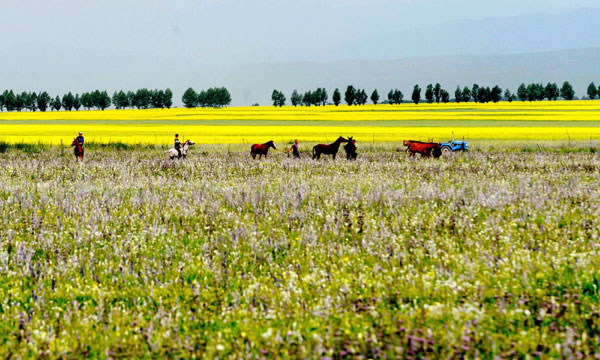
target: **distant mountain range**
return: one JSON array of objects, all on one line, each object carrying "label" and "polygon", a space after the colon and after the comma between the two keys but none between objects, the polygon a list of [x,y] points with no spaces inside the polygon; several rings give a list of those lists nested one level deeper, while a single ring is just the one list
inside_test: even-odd
[{"label": "distant mountain range", "polygon": [[414,84],[419,84],[423,89],[429,83],[438,82],[452,94],[457,85],[466,86],[475,83],[485,86],[498,85],[503,88],[510,88],[514,93],[521,82],[540,82],[544,83],[569,81],[575,87],[577,97],[584,96],[588,85],[592,80],[600,86],[600,47],[594,48],[508,55],[478,55],[423,57],[418,57],[386,61],[352,61],[319,63],[315,62],[305,62],[252,65],[215,69],[209,74],[189,74],[193,83],[201,84],[207,81],[222,84],[231,90],[235,105],[250,105],[255,102],[262,104],[270,104],[270,96],[273,89],[282,90],[288,98],[293,89],[304,91],[318,87],[324,87],[328,89],[330,96],[336,87],[343,91],[348,84],[371,91],[376,87],[383,97],[391,88],[399,88],[405,95],[405,99],[409,99]]},{"label": "distant mountain range", "polygon": [[372,91],[376,87],[383,96],[391,88],[400,88],[408,99],[414,84],[440,83],[453,94],[456,85],[496,85],[515,90],[521,82],[572,82],[578,96],[583,96],[590,81],[600,82],[600,7],[561,14],[537,14],[476,20],[457,21],[415,30],[391,30],[385,33],[378,33],[368,28],[348,40],[341,36],[334,39],[302,44],[277,38],[271,50],[290,58],[357,59],[362,60],[279,62],[252,64],[252,58],[239,58],[226,54],[234,44],[223,43],[222,56],[231,60],[226,63],[235,65],[207,65],[206,58],[220,53],[205,46],[196,39],[179,39],[181,43],[191,44],[182,49],[176,47],[150,52],[143,49],[116,48],[96,43],[69,45],[51,38],[35,43],[21,44],[16,37],[0,48],[0,90],[7,88],[32,91],[48,90],[51,94],[106,89],[111,93],[118,89],[157,88],[171,88],[175,95],[175,104],[180,106],[182,93],[190,86],[197,90],[214,86],[225,86],[231,91],[234,105],[269,104],[272,89],[282,90],[288,98],[294,88],[303,91],[320,87],[328,88],[330,96],[335,88],[343,89],[349,84]]}]

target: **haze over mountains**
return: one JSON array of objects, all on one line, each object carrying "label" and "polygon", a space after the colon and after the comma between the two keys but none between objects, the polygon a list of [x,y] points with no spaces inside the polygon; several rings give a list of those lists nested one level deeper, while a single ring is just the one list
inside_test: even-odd
[{"label": "haze over mountains", "polygon": [[[342,89],[349,84],[370,90],[377,87],[383,96],[391,88],[400,88],[408,99],[413,85],[439,82],[452,93],[457,85],[499,85],[515,91],[520,82],[553,82],[572,81],[578,96],[583,96],[590,81],[600,81],[600,8],[586,8],[568,12],[549,14],[540,13],[473,20],[450,21],[437,25],[408,29],[393,23],[393,16],[381,17],[381,25],[369,27],[356,23],[357,30],[349,33],[347,28],[342,28],[338,36],[332,37],[330,32],[318,37],[318,30],[311,28],[290,38],[290,29],[280,27],[267,34],[258,24],[259,30],[248,28],[248,41],[235,42],[245,34],[215,31],[210,37],[193,30],[193,24],[201,22],[191,14],[179,14],[166,32],[152,31],[151,23],[138,25],[138,30],[130,34],[123,28],[101,28],[99,23],[85,27],[83,19],[69,24],[70,35],[65,39],[65,28],[42,25],[43,36],[35,36],[20,29],[9,19],[0,25],[0,39],[4,45],[0,50],[0,89],[8,88],[33,91],[46,90],[52,93],[77,92],[99,89],[109,90],[170,87],[175,93],[175,103],[179,104],[183,92],[189,85],[198,90],[212,86],[225,86],[232,92],[232,105],[269,104],[272,89],[283,90],[288,97],[293,89],[304,91],[318,87],[326,87],[331,94],[335,87]],[[315,15],[316,24],[324,24],[324,15]],[[11,31],[24,33],[22,37],[8,37]],[[331,19],[339,28],[341,20]],[[104,34],[104,40],[97,39],[98,33]],[[134,46],[133,38],[141,45]],[[334,11],[325,7],[325,13]]]}]

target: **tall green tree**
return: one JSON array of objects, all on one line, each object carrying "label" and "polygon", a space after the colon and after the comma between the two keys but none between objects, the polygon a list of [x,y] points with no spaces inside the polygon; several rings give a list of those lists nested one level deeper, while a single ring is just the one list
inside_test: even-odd
[{"label": "tall green tree", "polygon": [[587,92],[589,98],[593,100],[598,94],[598,90],[595,85],[594,82],[591,82],[588,87]]},{"label": "tall green tree", "polygon": [[455,91],[455,99],[456,103],[460,103],[462,100],[462,90],[461,90],[459,85],[457,85],[457,87]]},{"label": "tall green tree", "polygon": [[221,88],[214,88],[213,90],[215,94],[215,106],[219,108],[226,106],[230,104],[232,99],[230,93],[227,88],[223,87],[219,87]]},{"label": "tall green tree", "polygon": [[18,94],[15,96],[15,100],[14,104],[15,108],[19,113],[24,108],[28,100],[28,93],[26,92],[22,92],[21,94]]},{"label": "tall green tree", "polygon": [[514,96],[510,90],[508,89],[506,89],[504,93],[504,99],[510,103],[514,100]]},{"label": "tall green tree", "polygon": [[491,91],[489,87],[481,87],[477,92],[477,101],[480,103],[486,103],[490,101],[491,99]]},{"label": "tall green tree", "polygon": [[469,102],[471,97],[471,91],[469,87],[465,86],[462,93],[462,101],[465,102]]},{"label": "tall green tree", "polygon": [[563,99],[568,100],[573,100],[575,96],[575,92],[571,84],[567,81],[565,81],[562,86],[560,90],[560,95]]},{"label": "tall green tree", "polygon": [[421,97],[421,89],[418,84],[414,86],[411,98],[415,105],[418,105],[420,101]]},{"label": "tall green tree", "polygon": [[95,100],[95,106],[102,111],[111,106],[111,99],[106,90],[101,92],[97,90],[95,93],[96,95],[94,96]]},{"label": "tall green tree", "polygon": [[478,102],[480,98],[479,92],[480,88],[478,84],[473,84],[472,88],[471,89],[471,95],[473,99],[474,102]]},{"label": "tall green tree", "polygon": [[290,98],[290,100],[293,106],[295,107],[300,104],[302,103],[302,96],[298,93],[296,89],[294,89]]},{"label": "tall green tree", "polygon": [[363,89],[357,92],[357,101],[359,105],[365,105],[368,99],[368,96],[365,90]]},{"label": "tall green tree", "polygon": [[357,92],[355,88],[351,85],[349,85],[346,90],[344,99],[346,103],[350,106],[351,106],[355,103]]},{"label": "tall green tree", "polygon": [[163,104],[165,108],[169,109],[172,107],[173,101],[173,93],[171,89],[169,88],[168,88],[164,91],[164,95]]},{"label": "tall green tree", "polygon": [[328,98],[328,93],[326,89],[324,88],[321,89],[320,97],[319,99],[322,105],[325,106],[327,102]]},{"label": "tall green tree", "polygon": [[527,85],[526,87],[525,83],[522,83],[518,88],[517,92],[517,96],[518,96],[520,100],[524,102],[524,101],[528,100]]},{"label": "tall green tree", "polygon": [[393,98],[394,105],[395,104],[401,104],[403,100],[404,96],[402,92],[400,90],[396,89],[394,89],[392,98]]},{"label": "tall green tree", "polygon": [[208,94],[207,90],[202,89],[199,93],[198,91],[196,101],[194,107],[198,106],[203,107],[207,107],[211,106],[211,101]]},{"label": "tall green tree", "polygon": [[73,109],[74,107],[77,112],[79,110],[82,104],[80,99],[79,94],[76,94],[73,101]]},{"label": "tall green tree", "polygon": [[51,106],[54,110],[58,111],[60,110],[62,105],[60,97],[57,95],[53,101],[52,99]]},{"label": "tall green tree", "polygon": [[502,89],[497,85],[491,89],[491,94],[490,92],[491,97],[491,101],[495,103],[499,102],[502,98]]},{"label": "tall green tree", "polygon": [[184,93],[182,97],[182,101],[185,107],[188,108],[193,108],[197,106],[198,102],[198,95],[194,90],[194,89],[190,87]]},{"label": "tall green tree", "polygon": [[294,89],[290,98],[291,101],[293,106],[295,107],[302,104],[302,96],[298,93],[296,89]]},{"label": "tall green tree", "polygon": [[448,91],[444,89],[441,89],[440,91],[440,95],[441,101],[445,104],[449,102],[450,100],[450,95]]},{"label": "tall green tree", "polygon": [[560,94],[559,91],[558,87],[556,83],[551,83],[549,82],[544,89],[544,97],[548,99],[549,100],[557,100]]},{"label": "tall green tree", "polygon": [[136,94],[135,92],[130,90],[126,93],[127,97],[127,107],[132,108],[136,107],[135,106],[136,100]]},{"label": "tall green tree", "polygon": [[92,93],[88,92],[86,92],[82,94],[81,99],[83,107],[87,109],[88,110],[94,107],[94,101]]},{"label": "tall green tree", "polygon": [[394,92],[393,88],[392,90],[391,88],[387,95],[387,99],[389,104],[393,105],[395,103],[394,100],[394,96],[393,98]]},{"label": "tall green tree", "polygon": [[396,89],[391,89],[389,93],[388,94],[388,102],[393,105],[394,104],[398,104],[402,103],[404,95],[403,94],[400,90]]},{"label": "tall green tree", "polygon": [[74,97],[71,92],[66,93],[68,94],[63,95],[62,102],[62,107],[66,110],[71,111],[73,108]]},{"label": "tall green tree", "polygon": [[45,112],[47,109],[52,99],[46,91],[42,91],[37,98],[37,105],[39,110],[43,112]]},{"label": "tall green tree", "polygon": [[374,105],[377,105],[379,101],[380,97],[378,93],[377,89],[374,89],[374,90],[371,95],[370,98]]},{"label": "tall green tree", "polygon": [[334,91],[332,98],[334,105],[337,106],[341,103],[341,94],[338,88],[337,87]]},{"label": "tall green tree", "polygon": [[37,110],[37,99],[38,95],[34,92],[30,93],[29,92],[26,103],[26,107],[29,111],[34,112]]},{"label": "tall green tree", "polygon": [[433,90],[433,91],[435,98],[436,103],[440,104],[439,103],[441,98],[441,91],[442,89],[440,84],[438,83],[437,82]]},{"label": "tall green tree", "polygon": [[273,90],[272,94],[272,98],[273,104],[275,107],[281,107],[285,104],[286,98],[283,92],[277,90]]},{"label": "tall green tree", "polygon": [[425,98],[429,104],[433,103],[434,97],[433,85],[432,84],[428,84],[425,93]]},{"label": "tall green tree", "polygon": [[313,98],[312,91],[309,90],[303,94],[302,102],[304,106],[310,107],[312,103],[311,100]]},{"label": "tall green tree", "polygon": [[146,88],[141,88],[137,90],[136,90],[134,98],[134,104],[136,108],[141,109],[146,109],[150,107],[151,103],[151,95],[150,91]]}]

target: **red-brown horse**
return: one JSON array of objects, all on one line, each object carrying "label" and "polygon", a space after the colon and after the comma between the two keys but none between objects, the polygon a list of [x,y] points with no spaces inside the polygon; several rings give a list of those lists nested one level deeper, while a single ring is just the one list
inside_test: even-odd
[{"label": "red-brown horse", "polygon": [[276,148],[272,140],[268,142],[263,144],[253,144],[251,147],[251,153],[253,160],[258,155],[259,155],[259,159],[264,155],[266,159],[269,148],[272,148],[276,150]]},{"label": "red-brown horse", "polygon": [[431,157],[439,158],[441,155],[441,148],[439,143],[429,143],[415,142],[411,142],[408,149],[409,151],[409,157],[414,157],[416,153],[420,154],[424,157],[430,158]]},{"label": "red-brown horse", "polygon": [[332,144],[318,144],[313,147],[313,159],[320,159],[320,154],[332,155],[334,161],[337,153],[342,142],[347,143],[349,141],[341,136]]},{"label": "red-brown horse", "polygon": [[74,148],[74,154],[77,159],[82,160],[83,160],[83,149],[76,137],[71,144]]}]

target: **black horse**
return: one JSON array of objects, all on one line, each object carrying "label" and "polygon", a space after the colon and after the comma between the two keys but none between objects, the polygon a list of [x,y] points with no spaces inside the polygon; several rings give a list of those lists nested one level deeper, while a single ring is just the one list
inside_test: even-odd
[{"label": "black horse", "polygon": [[251,147],[251,153],[253,160],[258,154],[260,159],[263,155],[264,155],[266,159],[269,148],[272,148],[276,150],[276,148],[273,141],[272,140],[268,142],[263,144],[253,144]]},{"label": "black horse", "polygon": [[347,142],[349,141],[341,136],[332,144],[318,144],[313,147],[313,159],[320,159],[320,155],[323,154],[328,155],[332,155],[333,159],[335,158],[340,146],[342,142]]},{"label": "black horse", "polygon": [[356,160],[357,156],[357,151],[356,140],[349,136],[347,144],[344,147],[347,157],[348,160]]}]

